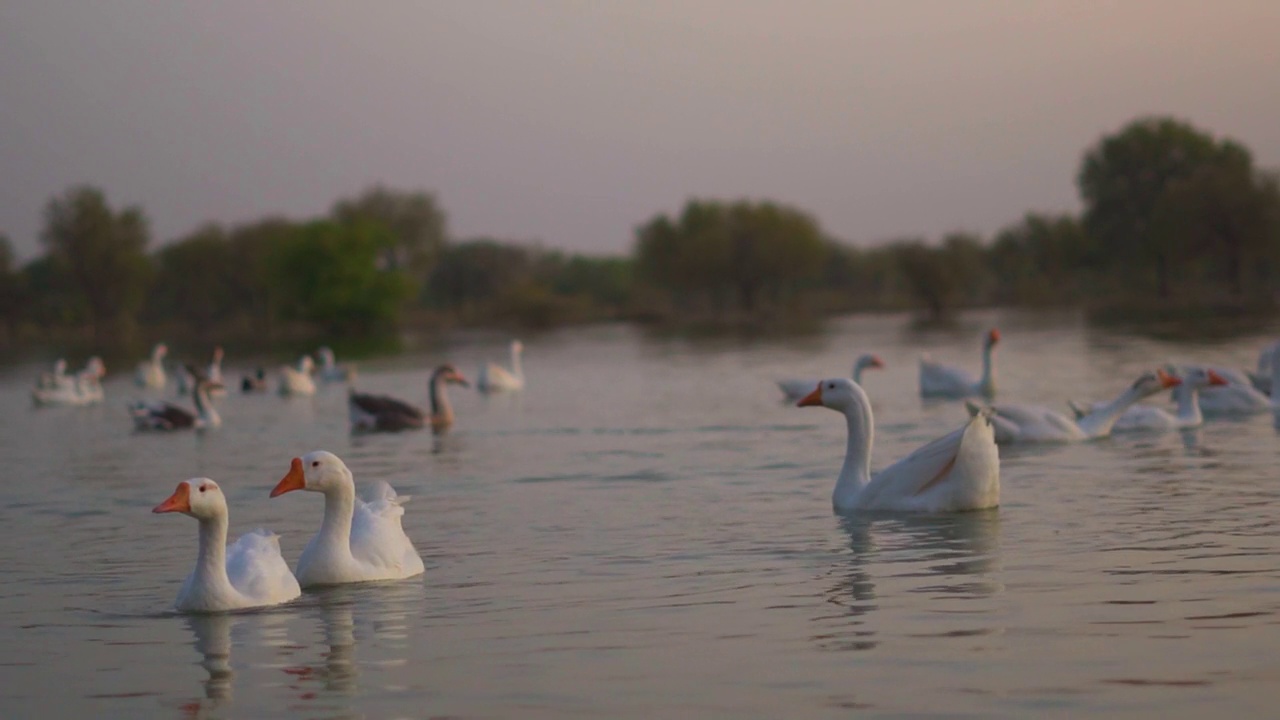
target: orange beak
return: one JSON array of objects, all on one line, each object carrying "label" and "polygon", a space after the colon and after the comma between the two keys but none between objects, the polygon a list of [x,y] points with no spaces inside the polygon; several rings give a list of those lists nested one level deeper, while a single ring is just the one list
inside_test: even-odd
[{"label": "orange beak", "polygon": [[797,402],[797,407],[818,406],[822,405],[821,383],[819,383],[817,387],[810,393]]},{"label": "orange beak", "polygon": [[1157,369],[1157,375],[1161,383],[1163,388],[1168,389],[1182,384],[1182,380],[1165,372],[1163,369]]},{"label": "orange beak", "polygon": [[989,331],[988,338],[989,343],[994,344],[1000,341],[1001,335],[998,329],[993,328]]},{"label": "orange beak", "polygon": [[872,356],[869,362],[869,367],[876,368],[883,368],[884,365],[881,359],[877,356]]},{"label": "orange beak", "polygon": [[449,379],[454,382],[464,387],[471,387],[468,381],[461,373],[453,372]]},{"label": "orange beak", "polygon": [[1207,373],[1209,380],[1209,386],[1225,386],[1230,383],[1220,375],[1212,370],[1208,370]]},{"label": "orange beak", "polygon": [[190,486],[185,482],[179,484],[172,495],[152,510],[153,513],[183,512],[190,512],[191,510],[189,499]]},{"label": "orange beak", "polygon": [[290,468],[288,472],[279,482],[271,492],[269,496],[273,498],[285,493],[296,490],[301,490],[305,488],[305,479],[302,462],[300,458],[296,457],[292,459]]}]

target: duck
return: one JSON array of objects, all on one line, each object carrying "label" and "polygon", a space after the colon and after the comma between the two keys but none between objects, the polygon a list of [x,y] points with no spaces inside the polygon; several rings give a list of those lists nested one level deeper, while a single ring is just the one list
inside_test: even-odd
[{"label": "duck", "polygon": [[242,393],[252,393],[265,392],[267,389],[267,382],[265,369],[260,366],[258,366],[253,374],[243,375],[241,381],[241,389]]},{"label": "duck", "polygon": [[[1221,387],[1229,384],[1227,380],[1212,368],[1194,368],[1180,375],[1181,383],[1173,388],[1172,395],[1177,405],[1177,413],[1171,413],[1163,408],[1150,405],[1136,404],[1128,408],[1115,422],[1111,432],[1149,430],[1184,429],[1198,427],[1204,423],[1199,403],[1199,394],[1202,389],[1210,387]],[[1106,403],[1096,403],[1087,409],[1072,402],[1070,406],[1079,420],[1094,410],[1102,408]]]},{"label": "duck", "polygon": [[273,498],[299,489],[324,494],[324,519],[320,529],[303,550],[294,572],[302,587],[409,578],[424,573],[424,563],[402,527],[403,505],[410,497],[400,495],[385,481],[377,480],[367,487],[364,499],[357,498],[352,472],[339,457],[328,451],[318,450],[292,459],[289,470],[269,494]]},{"label": "duck", "polygon": [[161,342],[154,346],[149,359],[138,363],[135,374],[135,384],[141,387],[161,389],[165,386],[167,380],[163,360],[168,352],[167,344]]},{"label": "duck", "polygon": [[349,417],[353,430],[368,431],[397,431],[424,427],[429,422],[435,432],[442,432],[454,423],[454,415],[447,393],[447,384],[456,384],[469,388],[469,382],[450,363],[437,366],[430,377],[429,388],[430,416],[425,416],[421,409],[401,400],[389,396],[360,393],[351,387],[348,396]]},{"label": "duck", "polygon": [[525,380],[521,364],[521,356],[523,349],[523,343],[518,340],[512,340],[509,346],[511,365],[511,371],[493,362],[489,362],[481,365],[477,374],[476,386],[479,391],[485,394],[508,391],[518,391],[524,388]]},{"label": "duck", "polygon": [[1113,400],[1102,404],[1077,419],[1071,419],[1056,411],[1040,406],[1003,403],[992,405],[996,441],[1000,443],[1053,442],[1071,442],[1091,440],[1108,436],[1116,423],[1126,410],[1139,401],[1163,390],[1175,387],[1183,383],[1180,378],[1160,369],[1153,372],[1145,372]]},{"label": "duck", "polygon": [[822,380],[810,393],[798,401],[798,407],[821,406],[845,414],[848,430],[845,460],[832,495],[835,511],[876,510],[938,513],[977,510],[997,507],[1000,500],[999,457],[989,410],[975,412],[964,426],[925,445],[877,473],[870,472],[870,460],[874,431],[874,421],[870,401],[861,386],[846,377]]},{"label": "duck", "polygon": [[317,374],[323,382],[353,382],[356,378],[356,366],[349,363],[340,364],[336,363],[334,352],[328,346],[322,346],[317,351],[320,361],[320,366]]},{"label": "duck", "polygon": [[105,397],[101,382],[106,372],[105,365],[99,356],[89,358],[84,369],[72,376],[65,375],[65,361],[60,368],[55,365],[55,372],[48,381],[43,375],[32,390],[32,401],[38,406],[62,405],[81,406],[101,403]]},{"label": "duck", "polygon": [[198,375],[192,367],[187,368],[196,378],[192,394],[195,408],[194,412],[167,402],[153,402],[138,401],[129,407],[135,426],[137,431],[169,431],[195,429],[202,430],[220,427],[221,419],[210,399],[210,391],[220,386]]},{"label": "duck", "polygon": [[291,572],[281,552],[279,536],[260,528],[243,535],[228,547],[228,511],[225,497],[217,483],[210,479],[201,477],[182,481],[172,495],[153,509],[153,513],[179,512],[199,520],[199,549],[195,567],[181,587],[175,601],[175,609],[184,612],[220,612],[277,605],[298,598],[301,594],[300,584]]},{"label": "duck", "polygon": [[994,374],[994,350],[1001,337],[999,330],[994,328],[988,331],[984,338],[982,359],[983,363],[982,376],[976,380],[965,370],[932,361],[928,354],[921,354],[919,369],[919,387],[921,396],[925,398],[948,398],[955,399],[978,396],[989,398],[995,396],[996,388]]},{"label": "duck", "polygon": [[[819,381],[818,379],[785,379],[777,381],[778,386],[787,401],[795,401],[811,392]],[[851,378],[855,384],[862,385],[861,377],[864,370],[873,368],[878,369],[884,367],[884,363],[877,354],[866,353],[857,357],[853,366]]]},{"label": "duck", "polygon": [[316,386],[312,376],[314,368],[314,362],[309,355],[303,355],[296,368],[285,365],[281,367],[279,394],[283,396],[309,396],[316,394]]}]

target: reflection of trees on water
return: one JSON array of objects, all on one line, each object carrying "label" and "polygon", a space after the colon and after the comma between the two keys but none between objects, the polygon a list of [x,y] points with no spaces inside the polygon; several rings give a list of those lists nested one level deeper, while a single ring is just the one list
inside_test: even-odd
[{"label": "reflection of trees on water", "polygon": [[841,529],[848,537],[850,552],[840,557],[829,570],[824,595],[828,607],[838,607],[838,612],[825,611],[814,620],[833,629],[812,636],[825,649],[843,651],[869,650],[878,646],[877,631],[871,627],[869,619],[885,600],[877,597],[876,583],[871,574],[871,567],[882,565],[894,579],[918,578],[930,581],[908,589],[911,593],[925,593],[935,597],[975,598],[995,596],[1004,589],[999,579],[998,510],[937,516],[874,516],[850,515],[837,517]]}]

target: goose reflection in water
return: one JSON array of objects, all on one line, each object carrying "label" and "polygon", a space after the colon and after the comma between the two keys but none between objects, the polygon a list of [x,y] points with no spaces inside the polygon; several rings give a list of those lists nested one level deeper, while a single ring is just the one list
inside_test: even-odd
[{"label": "goose reflection in water", "polygon": [[[836,516],[841,530],[847,536],[849,553],[842,553],[827,573],[826,603],[840,609],[836,613],[825,611],[813,620],[827,629],[811,637],[824,649],[836,651],[861,651],[876,648],[892,630],[872,628],[871,619],[879,608],[873,571],[880,570],[886,584],[908,582],[905,591],[927,595],[930,604],[940,600],[989,598],[1000,594],[1004,588],[1000,578],[998,509],[942,515],[873,515],[855,514]],[[952,636],[993,634],[996,628],[939,633]],[[987,613],[947,615],[971,620],[990,617]],[[939,611],[951,612],[951,608],[938,607]],[[886,594],[898,597],[897,589]]]},{"label": "goose reflection in water", "polygon": [[208,673],[208,677],[204,682],[205,696],[211,703],[194,702],[183,707],[194,716],[199,716],[201,710],[210,710],[231,700],[234,674],[231,663],[231,650],[232,644],[231,629],[238,616],[222,613],[193,615],[187,616],[187,623],[195,638],[195,648],[202,656],[201,665]]},{"label": "goose reflection in water", "polygon": [[194,637],[194,647],[201,656],[200,664],[208,673],[208,678],[204,681],[205,699],[193,701],[183,706],[186,716],[198,718],[208,717],[214,709],[230,705],[235,674],[231,658],[232,646],[249,642],[259,647],[274,648],[275,654],[290,645],[286,633],[289,614],[256,612],[235,614],[221,613],[188,615],[185,619]]},{"label": "goose reflection in water", "polygon": [[290,666],[282,669],[290,677],[288,685],[298,698],[309,702],[311,709],[340,713],[336,717],[359,716],[352,707],[331,703],[338,698],[347,698],[358,693],[361,672],[357,656],[356,608],[359,608],[360,635],[365,647],[365,668],[375,668],[407,664],[411,608],[415,599],[420,600],[422,589],[420,582],[345,585],[323,588],[314,594],[320,619],[323,663]]}]

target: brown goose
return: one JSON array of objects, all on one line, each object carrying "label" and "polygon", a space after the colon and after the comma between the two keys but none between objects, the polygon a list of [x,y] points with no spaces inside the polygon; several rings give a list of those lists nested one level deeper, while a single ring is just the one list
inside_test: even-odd
[{"label": "brown goose", "polygon": [[353,387],[348,394],[349,413],[352,429],[364,431],[397,431],[420,428],[428,424],[437,432],[444,430],[454,423],[454,414],[446,392],[446,384],[454,384],[469,387],[468,381],[450,364],[444,364],[437,367],[432,373],[429,384],[430,415],[425,415],[421,409],[401,400],[387,396],[356,392]]}]

